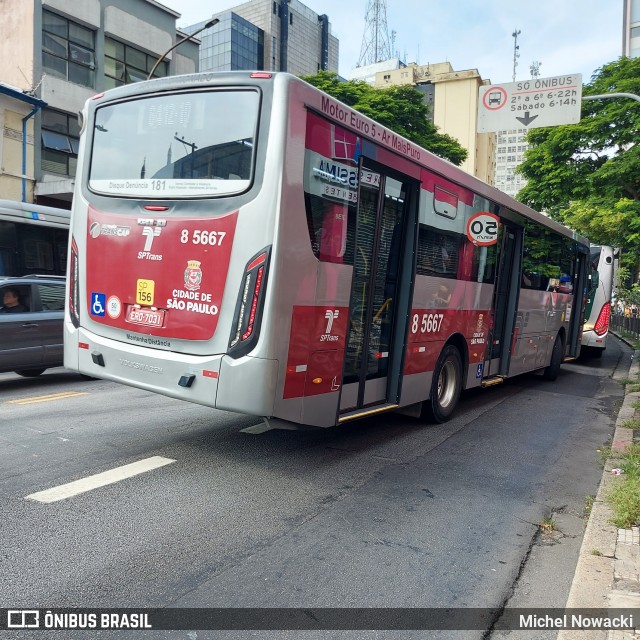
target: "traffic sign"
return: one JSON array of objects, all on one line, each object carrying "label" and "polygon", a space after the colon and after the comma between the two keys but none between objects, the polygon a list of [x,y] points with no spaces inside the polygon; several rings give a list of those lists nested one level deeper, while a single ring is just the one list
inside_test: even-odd
[{"label": "traffic sign", "polygon": [[478,105],[478,132],[482,133],[516,129],[526,129],[576,123],[580,121],[582,90],[581,73],[547,78],[534,78],[529,80],[497,85],[487,85],[480,87]]}]

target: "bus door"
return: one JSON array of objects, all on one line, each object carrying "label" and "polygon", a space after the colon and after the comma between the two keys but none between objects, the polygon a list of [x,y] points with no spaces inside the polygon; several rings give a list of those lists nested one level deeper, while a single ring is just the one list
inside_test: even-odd
[{"label": "bus door", "polygon": [[574,358],[579,356],[580,351],[582,330],[585,319],[588,278],[590,267],[589,255],[585,252],[576,251],[573,280],[573,298],[570,307],[567,311],[569,325],[568,330],[567,344],[565,350],[565,356]]},{"label": "bus door", "polygon": [[517,337],[516,320],[520,286],[520,278],[523,244],[523,229],[511,224],[503,219],[501,223],[497,257],[498,263],[497,279],[494,292],[493,311],[493,325],[490,332],[486,363],[483,377],[508,376],[512,347]]},{"label": "bus door", "polygon": [[404,246],[413,247],[408,221],[417,215],[418,187],[416,182],[369,161],[362,158],[358,198],[354,264],[340,404],[340,413],[357,412],[397,402],[404,341],[412,283],[413,250],[402,251]]}]

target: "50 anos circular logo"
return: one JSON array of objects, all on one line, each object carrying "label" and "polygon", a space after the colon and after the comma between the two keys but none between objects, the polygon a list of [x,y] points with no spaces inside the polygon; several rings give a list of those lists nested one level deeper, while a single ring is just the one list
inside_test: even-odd
[{"label": "50 anos circular logo", "polygon": [[467,239],[477,246],[489,246],[497,243],[498,239],[498,232],[500,224],[500,220],[498,216],[489,212],[478,212],[471,216],[467,223],[466,230]]}]

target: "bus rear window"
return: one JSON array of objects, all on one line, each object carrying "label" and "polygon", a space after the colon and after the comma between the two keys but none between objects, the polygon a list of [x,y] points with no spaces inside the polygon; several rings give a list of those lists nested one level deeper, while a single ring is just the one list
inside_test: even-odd
[{"label": "bus rear window", "polygon": [[88,188],[98,193],[129,197],[213,197],[239,193],[248,189],[251,182],[259,106],[259,93],[254,90],[220,90],[207,92],[185,93],[156,96],[108,105],[96,109]]}]

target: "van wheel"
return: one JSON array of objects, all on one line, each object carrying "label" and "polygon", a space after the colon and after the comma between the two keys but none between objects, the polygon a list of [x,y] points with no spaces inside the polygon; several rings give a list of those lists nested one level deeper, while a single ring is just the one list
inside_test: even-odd
[{"label": "van wheel", "polygon": [[447,421],[453,413],[457,405],[462,388],[462,360],[458,349],[452,345],[447,345],[441,353],[434,370],[429,400],[423,401],[421,417],[440,423]]},{"label": "van wheel", "polygon": [[45,370],[44,368],[40,369],[19,370],[15,371],[15,373],[23,377],[36,377],[42,374]]},{"label": "van wheel", "polygon": [[564,347],[562,339],[559,334],[555,340],[551,357],[550,364],[544,369],[543,376],[546,380],[553,381],[558,377],[563,359],[563,355]]}]

